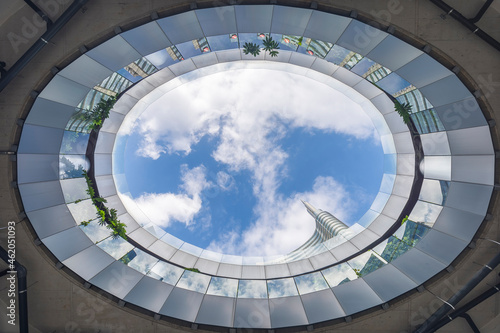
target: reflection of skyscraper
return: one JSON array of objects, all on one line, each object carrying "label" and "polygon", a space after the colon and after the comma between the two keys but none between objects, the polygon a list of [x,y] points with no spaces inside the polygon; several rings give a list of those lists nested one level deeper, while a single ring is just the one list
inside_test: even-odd
[{"label": "reflection of skyscraper", "polygon": [[377,63],[375,63],[369,68],[367,72],[362,75],[362,77],[373,83],[377,82],[388,75],[392,72],[391,70]]},{"label": "reflection of skyscraper", "polygon": [[307,249],[325,241],[336,236],[346,236],[349,232],[348,227],[342,222],[334,216],[328,212],[317,209],[307,202],[302,201],[306,208],[308,212],[315,220],[316,224],[316,228],[311,238],[296,250],[294,252]]},{"label": "reflection of skyscraper", "polygon": [[171,46],[166,48],[167,53],[170,55],[173,60],[184,60],[184,59],[179,51],[175,45],[173,45]]},{"label": "reflection of skyscraper", "polygon": [[412,106],[411,117],[416,128],[419,133],[422,134],[430,133],[444,130],[444,127],[440,119],[437,115],[431,104],[420,92],[417,88],[412,85],[409,86],[393,95],[401,104],[408,103]]},{"label": "reflection of skyscraper", "polygon": [[192,42],[195,49],[199,49],[201,52],[202,53],[209,52],[210,50],[210,48],[208,42],[206,38],[202,38],[194,40]]},{"label": "reflection of skyscraper", "polygon": [[363,56],[357,53],[351,51],[344,59],[340,64],[339,66],[344,67],[349,70],[360,61],[363,59]]},{"label": "reflection of skyscraper", "polygon": [[307,48],[307,52],[312,55],[314,55],[318,57],[323,58],[327,55],[331,48],[332,48],[333,44],[327,42],[319,41],[321,40],[310,39],[310,41]]}]

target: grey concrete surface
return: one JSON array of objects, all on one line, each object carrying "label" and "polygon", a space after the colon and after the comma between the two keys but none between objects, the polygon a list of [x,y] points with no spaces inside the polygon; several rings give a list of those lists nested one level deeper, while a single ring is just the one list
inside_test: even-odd
[{"label": "grey concrete surface", "polygon": [[[63,271],[58,269],[40,247],[35,246],[33,237],[25,220],[17,224],[17,259],[28,268],[29,322],[33,332],[180,332],[192,330],[163,321],[159,321],[127,308],[121,308],[114,302],[83,286]],[[441,19],[442,11],[426,0],[318,0],[319,9],[326,10],[330,8],[355,9],[364,17],[395,26],[397,30],[424,44],[428,42],[433,48],[433,54],[440,57],[461,68],[462,72],[482,94],[481,101],[486,107],[487,117],[495,119],[500,127],[500,53],[451,18]],[[0,150],[7,150],[18,141],[19,131],[16,119],[25,117],[33,100],[29,95],[30,91],[41,89],[51,77],[50,67],[63,66],[78,53],[79,45],[94,45],[96,41],[111,36],[115,26],[129,26],[134,22],[146,22],[152,10],[164,15],[189,9],[189,0],[91,0],[55,37],[0,95]],[[434,295],[447,298],[463,284],[500,249],[497,245],[478,238],[475,248],[464,254],[452,273],[448,273],[428,283],[424,292],[408,295],[391,303],[391,308],[355,316],[351,323],[339,323],[330,327],[318,328],[314,332],[411,332],[443,303]],[[43,31],[43,26],[33,35],[23,32],[25,21],[32,19],[34,12],[19,0],[6,5],[6,0],[0,0],[0,59],[12,65]],[[15,191],[10,184],[15,178],[15,164],[6,155],[0,155],[0,228],[5,227],[8,221],[19,221],[18,214],[21,210]],[[497,295],[468,312],[483,332],[499,332],[500,297]],[[496,38],[500,39],[500,14],[497,0],[477,25]],[[499,205],[496,195],[490,210],[494,218],[486,224],[476,237],[500,240]],[[467,302],[500,281],[498,267],[458,305]],[[447,3],[462,11],[465,16],[473,16],[484,1],[447,0]],[[6,327],[4,321],[7,282],[3,276],[0,280],[0,330],[4,332],[17,332],[16,328]],[[50,17],[55,20],[71,2],[64,0],[38,0],[36,4],[43,4],[48,8],[53,8]],[[439,332],[471,332],[464,319],[458,319],[443,328]],[[9,33],[17,34],[29,41],[20,45],[17,52],[8,37]],[[294,1],[278,0],[278,4],[308,4],[308,1]],[[499,147],[498,131],[495,127],[492,131],[495,147]],[[0,229],[0,245],[6,247],[6,233]],[[219,5],[226,1],[204,1],[208,5]],[[268,1],[235,1],[239,3],[268,3]]]}]

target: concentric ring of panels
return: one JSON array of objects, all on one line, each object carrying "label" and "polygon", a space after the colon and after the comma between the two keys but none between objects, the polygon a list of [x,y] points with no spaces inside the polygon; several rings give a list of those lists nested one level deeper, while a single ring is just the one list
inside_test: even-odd
[{"label": "concentric ring of panels", "polygon": [[[83,55],[57,74],[37,98],[24,125],[18,152],[18,183],[25,210],[40,240],[60,261],[90,283],[124,300],[159,314],[197,323],[228,327],[273,328],[312,324],[349,315],[386,302],[418,286],[448,266],[469,243],[485,216],[493,188],[494,153],[488,126],[474,97],[454,74],[423,52],[390,35],[352,19],[312,10],[270,5],[220,7],[197,10],[161,19],[120,34]],[[381,128],[389,128],[382,141],[388,162],[394,168],[386,171],[379,195],[363,219],[366,229],[349,241],[333,247],[326,244],[303,260],[270,264],[271,258],[252,258],[223,255],[199,249],[167,234],[158,239],[158,231],[139,224],[125,208],[115,187],[115,181],[120,182],[119,165],[113,165],[112,151],[121,143],[115,140],[120,127],[129,111],[139,112],[154,89],[168,81],[172,88],[182,83],[182,75],[194,70],[228,66],[244,60],[265,66],[271,61],[318,80],[337,79],[349,87],[346,92],[357,93],[366,110],[378,109]],[[128,90],[118,101],[100,132],[95,154],[96,181],[100,192],[127,226],[128,236],[159,257],[154,257],[120,239],[110,239],[105,228],[90,224],[85,231],[77,224],[96,215],[86,192],[86,181],[73,175],[89,166],[85,156],[88,134],[73,134],[83,120],[79,108],[118,84],[124,89],[133,83],[121,80],[117,72],[138,60],[150,62],[158,71]],[[430,104],[433,112],[415,114],[415,121],[422,121],[421,138],[425,157],[420,167],[425,177],[417,202],[407,222],[391,237],[367,252],[358,253],[380,237],[395,222],[408,198],[413,181],[415,157],[409,132],[386,95],[355,71],[361,62],[378,65],[389,74],[376,84],[390,93],[391,80],[405,80],[424,96],[419,102]],[[256,58],[244,55],[234,44],[217,44],[219,36],[245,38],[259,33],[302,37],[331,48],[326,55],[307,55],[308,49],[282,50],[276,59],[263,54]],[[178,62],[161,60],[157,52],[187,52],[193,40],[203,43],[207,42],[210,52]],[[337,51],[353,51],[352,63],[336,63]],[[185,267],[197,267],[202,273],[191,272],[166,261]],[[355,258],[340,264],[333,264],[357,253]]]}]

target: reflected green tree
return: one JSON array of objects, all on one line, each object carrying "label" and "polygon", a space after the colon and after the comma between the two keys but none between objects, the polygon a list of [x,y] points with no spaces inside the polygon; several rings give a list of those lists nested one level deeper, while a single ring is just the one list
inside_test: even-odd
[{"label": "reflected green tree", "polygon": [[275,57],[277,56],[279,52],[277,51],[280,47],[279,48],[279,43],[273,40],[272,37],[268,36],[266,36],[266,37],[263,41],[264,51],[270,52],[269,53],[271,57]]},{"label": "reflected green tree", "polygon": [[259,45],[258,45],[254,43],[245,42],[243,46],[243,51],[246,55],[250,54],[254,56],[255,57],[260,54],[260,50]]}]

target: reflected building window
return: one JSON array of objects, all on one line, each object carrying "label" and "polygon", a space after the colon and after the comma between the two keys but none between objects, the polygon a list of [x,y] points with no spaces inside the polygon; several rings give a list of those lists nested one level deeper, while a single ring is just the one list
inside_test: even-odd
[{"label": "reflected building window", "polygon": [[373,83],[375,83],[392,73],[393,72],[389,69],[377,63],[374,63],[368,70],[368,71],[363,74],[362,77]]}]

